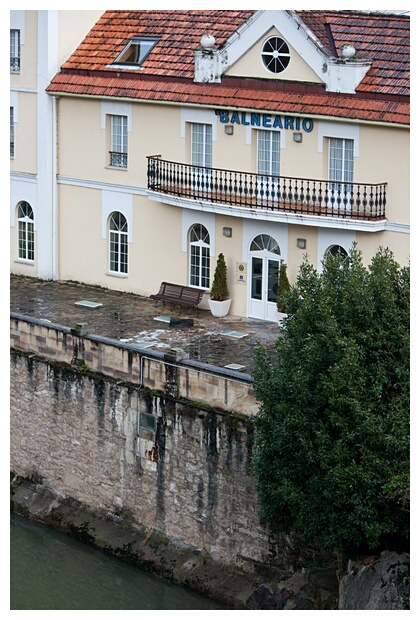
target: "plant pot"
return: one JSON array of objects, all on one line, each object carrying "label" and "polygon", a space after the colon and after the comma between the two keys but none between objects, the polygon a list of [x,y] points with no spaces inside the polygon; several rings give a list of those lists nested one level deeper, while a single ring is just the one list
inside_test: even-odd
[{"label": "plant pot", "polygon": [[208,299],[210,310],[213,316],[217,317],[221,317],[226,316],[229,312],[232,299],[228,299],[223,301],[219,301]]},{"label": "plant pot", "polygon": [[285,318],[287,318],[288,314],[286,313],[281,312],[277,312],[278,325],[279,325],[282,329]]}]

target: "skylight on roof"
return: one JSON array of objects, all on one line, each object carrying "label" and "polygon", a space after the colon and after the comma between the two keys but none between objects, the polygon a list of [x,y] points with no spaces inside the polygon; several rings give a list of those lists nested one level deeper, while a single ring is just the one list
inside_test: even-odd
[{"label": "skylight on roof", "polygon": [[135,65],[139,67],[159,40],[157,38],[145,37],[134,37],[128,44],[116,60],[115,64]]}]

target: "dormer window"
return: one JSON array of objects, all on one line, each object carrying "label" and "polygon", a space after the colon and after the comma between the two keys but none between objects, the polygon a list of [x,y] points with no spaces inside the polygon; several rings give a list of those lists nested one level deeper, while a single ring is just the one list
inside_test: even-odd
[{"label": "dormer window", "polygon": [[134,37],[128,44],[118,58],[116,59],[115,64],[119,64],[140,66],[158,41],[158,38],[144,37]]}]

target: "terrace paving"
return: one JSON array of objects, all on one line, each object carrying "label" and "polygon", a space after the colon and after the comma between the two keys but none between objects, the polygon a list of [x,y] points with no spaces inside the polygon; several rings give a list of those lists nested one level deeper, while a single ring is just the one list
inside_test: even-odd
[{"label": "terrace paving", "polygon": [[[87,324],[89,333],[131,344],[143,343],[151,351],[165,352],[172,348],[180,348],[191,359],[222,368],[233,363],[244,367],[239,371],[252,375],[254,363],[254,351],[257,343],[263,344],[269,351],[274,352],[275,343],[281,332],[276,324],[232,315],[215,319],[207,309],[200,309],[199,315],[193,310],[189,316],[187,311],[166,307],[161,304],[155,305],[153,301],[146,297],[78,283],[44,280],[12,275],[10,282],[10,311],[70,328],[79,323]],[[167,316],[176,319],[192,318],[193,326],[172,325],[154,319],[160,316]],[[240,339],[220,333],[225,330],[248,334]],[[79,301],[90,301],[101,305],[95,308],[76,305]]]}]

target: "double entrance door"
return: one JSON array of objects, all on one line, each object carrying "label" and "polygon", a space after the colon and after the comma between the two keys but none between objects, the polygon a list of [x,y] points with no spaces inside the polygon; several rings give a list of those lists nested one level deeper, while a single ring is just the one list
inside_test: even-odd
[{"label": "double entrance door", "polygon": [[277,306],[276,299],[278,286],[280,265],[280,251],[278,246],[274,239],[267,235],[260,235],[254,239],[251,245],[251,251],[249,256],[250,272],[249,311],[249,317],[270,321],[277,322]]}]

